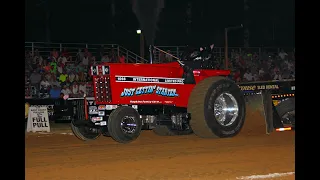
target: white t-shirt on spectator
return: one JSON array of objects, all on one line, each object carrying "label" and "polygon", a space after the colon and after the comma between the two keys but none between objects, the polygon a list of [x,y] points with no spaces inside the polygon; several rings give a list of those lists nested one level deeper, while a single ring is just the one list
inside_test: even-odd
[{"label": "white t-shirt on spectator", "polygon": [[39,57],[37,56],[35,56],[32,60],[32,64],[36,64]]},{"label": "white t-shirt on spectator", "polygon": [[79,89],[78,85],[73,85],[72,88],[72,93],[76,95],[79,93]]},{"label": "white t-shirt on spectator", "polygon": [[258,74],[254,74],[253,76],[253,80],[256,81],[260,80],[259,79],[259,78]]},{"label": "white t-shirt on spectator", "polygon": [[274,78],[272,79],[277,80],[282,80],[282,78],[281,74],[275,74]]},{"label": "white t-shirt on spectator", "polygon": [[60,57],[59,60],[62,64],[66,65],[67,59],[66,57]]},{"label": "white t-shirt on spectator", "polygon": [[83,65],[86,65],[86,67],[89,63],[89,58],[87,57],[83,57],[82,60]]},{"label": "white t-shirt on spectator", "polygon": [[72,82],[74,81],[75,77],[76,76],[72,73],[73,74],[69,74],[69,81]]},{"label": "white t-shirt on spectator", "polygon": [[262,69],[259,70],[259,75],[263,75],[264,74],[264,70]]},{"label": "white t-shirt on spectator", "polygon": [[48,88],[50,85],[49,81],[43,80],[40,82],[40,87],[42,88],[43,86],[44,89],[48,89]]},{"label": "white t-shirt on spectator", "polygon": [[38,58],[38,63],[39,65],[43,65],[42,62],[43,64],[43,59],[40,55]]},{"label": "white t-shirt on spectator", "polygon": [[253,76],[252,73],[250,73],[246,72],[243,77],[248,81],[252,81],[253,80]]},{"label": "white t-shirt on spectator", "polygon": [[62,66],[57,66],[57,70],[60,74],[64,71],[63,70]]},{"label": "white t-shirt on spectator", "polygon": [[[79,87],[79,92],[81,93],[86,93],[86,85],[84,85],[80,84]],[[82,91],[83,92],[81,92],[81,91]]]},{"label": "white t-shirt on spectator", "polygon": [[72,93],[70,89],[68,88],[64,89],[62,89],[61,92],[62,93],[65,95],[69,95],[68,96]]},{"label": "white t-shirt on spectator", "polygon": [[281,59],[285,59],[286,55],[287,56],[289,55],[285,52],[280,52],[279,55]]}]

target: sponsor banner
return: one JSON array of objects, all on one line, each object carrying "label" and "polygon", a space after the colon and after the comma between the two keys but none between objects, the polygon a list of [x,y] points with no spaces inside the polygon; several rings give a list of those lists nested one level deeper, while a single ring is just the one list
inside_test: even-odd
[{"label": "sponsor banner", "polygon": [[170,84],[184,84],[184,79],[182,78],[171,78],[153,77],[148,77],[130,76],[115,76],[116,80],[116,82],[127,82],[144,83],[153,83]]},{"label": "sponsor banner", "polygon": [[248,91],[263,90],[274,90],[279,89],[279,85],[239,85],[239,87],[241,90],[242,91]]},{"label": "sponsor banner", "polygon": [[178,94],[176,89],[165,88],[160,86],[154,85],[150,85],[152,86],[145,86],[133,88],[124,88],[120,95],[122,97],[128,97],[144,95],[148,95],[155,94],[160,96],[171,97],[177,97],[180,95]]}]

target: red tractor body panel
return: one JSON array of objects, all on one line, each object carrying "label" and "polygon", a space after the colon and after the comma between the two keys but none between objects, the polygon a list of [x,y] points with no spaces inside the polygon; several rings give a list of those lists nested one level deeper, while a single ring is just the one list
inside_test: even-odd
[{"label": "red tractor body panel", "polygon": [[[96,104],[110,104],[114,105],[123,104],[123,105],[130,104],[144,105],[148,104],[157,105],[155,104],[171,105],[181,107],[187,107],[189,96],[195,84],[185,84],[183,77],[183,68],[176,62],[171,63],[159,64],[134,64],[112,63],[106,63],[102,65],[94,66],[91,69],[95,67],[97,72],[92,74],[93,76],[94,97],[95,95]],[[228,70],[193,70],[193,72],[196,83],[208,77],[215,76],[227,76],[231,72]],[[107,73],[102,73],[103,70],[108,68]],[[109,95],[107,99],[105,97]],[[103,88],[107,87],[107,89]]]}]

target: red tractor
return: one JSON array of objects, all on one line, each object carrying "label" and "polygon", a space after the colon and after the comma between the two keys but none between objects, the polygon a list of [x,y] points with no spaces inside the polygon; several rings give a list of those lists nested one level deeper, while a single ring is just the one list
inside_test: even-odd
[{"label": "red tractor", "polygon": [[[281,122],[282,114],[275,118],[275,112],[280,111],[272,103],[271,90],[291,91],[295,81],[279,81],[261,82],[238,84],[227,78],[230,72],[229,70],[214,70],[210,64],[205,61],[183,61],[177,60],[176,62],[160,64],[133,64],[109,63],[90,67],[93,80],[94,98],[72,99],[74,110],[74,117],[71,124],[72,130],[76,137],[84,141],[96,139],[101,135],[110,136],[119,143],[128,143],[138,138],[142,129],[152,129],[157,135],[185,135],[193,133],[202,138],[224,138],[236,136],[241,130],[245,120],[246,106],[244,94],[249,90],[249,94],[262,94],[267,133],[272,132],[274,128],[283,127]],[[284,95],[286,101],[289,99]],[[286,103],[281,103],[286,107]]]},{"label": "red tractor", "polygon": [[243,94],[237,84],[227,78],[230,72],[229,70],[216,70],[208,69],[196,62],[185,62],[177,60],[177,62],[158,64],[130,64],[112,63],[90,67],[93,80],[94,94],[94,99],[84,98],[84,100],[73,100],[75,107],[76,115],[71,124],[73,132],[80,140],[90,140],[95,139],[101,135],[110,136],[116,141],[122,143],[128,143],[138,138],[142,129],[152,129],[157,135],[184,135],[194,133],[200,137],[207,138],[211,137],[218,138],[232,137],[239,133],[245,121],[245,102]]}]

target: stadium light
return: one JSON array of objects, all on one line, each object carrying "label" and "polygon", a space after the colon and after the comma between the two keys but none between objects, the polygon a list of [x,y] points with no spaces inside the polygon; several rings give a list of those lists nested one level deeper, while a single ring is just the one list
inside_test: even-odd
[{"label": "stadium light", "polygon": [[135,31],[138,33],[136,34],[141,34],[141,30],[139,29]]}]

